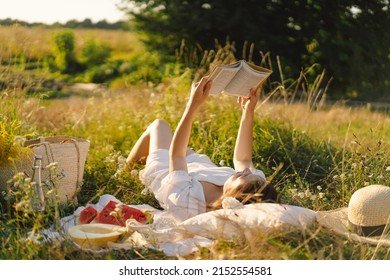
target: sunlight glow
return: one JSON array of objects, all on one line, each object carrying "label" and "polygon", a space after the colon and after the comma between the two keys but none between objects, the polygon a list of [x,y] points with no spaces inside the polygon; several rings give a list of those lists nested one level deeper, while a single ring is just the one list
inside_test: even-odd
[{"label": "sunlight glow", "polygon": [[21,20],[29,22],[40,22],[50,24],[56,22],[66,23],[66,21],[74,19],[79,21],[88,18],[95,22],[105,19],[110,22],[126,19],[125,14],[115,6],[121,2],[121,0],[11,0],[0,0],[0,19],[8,18]]}]

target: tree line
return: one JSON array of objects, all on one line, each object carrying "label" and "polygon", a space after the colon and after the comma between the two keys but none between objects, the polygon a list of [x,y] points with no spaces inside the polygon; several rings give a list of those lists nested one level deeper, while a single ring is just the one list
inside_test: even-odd
[{"label": "tree line", "polygon": [[31,27],[36,26],[41,26],[59,28],[68,28],[75,29],[82,28],[95,29],[99,29],[118,30],[116,29],[129,30],[129,24],[127,21],[123,21],[109,22],[105,20],[101,20],[94,22],[88,18],[79,21],[74,19],[68,21],[64,23],[56,22],[52,24],[46,24],[38,22],[34,22],[32,23],[20,20],[9,18],[4,19],[0,19],[0,26],[7,26],[18,25]]},{"label": "tree line", "polygon": [[332,80],[328,93],[331,97],[364,100],[390,101],[390,33],[386,31],[390,21],[390,7],[389,0],[346,0],[340,1],[318,0],[248,0],[244,1],[230,0],[156,0],[152,1],[140,0],[122,0],[122,9],[130,15],[132,28],[143,32],[147,35],[146,42],[150,48],[172,56],[183,40],[188,44],[204,50],[213,48],[216,41],[222,42],[227,39],[235,42],[238,60],[242,48],[246,42],[254,43],[256,50],[254,60],[260,60],[260,52],[270,52],[273,58],[278,58],[286,76],[297,76],[301,70],[314,64],[319,64],[321,69],[317,68],[318,73],[326,70],[327,78]]}]

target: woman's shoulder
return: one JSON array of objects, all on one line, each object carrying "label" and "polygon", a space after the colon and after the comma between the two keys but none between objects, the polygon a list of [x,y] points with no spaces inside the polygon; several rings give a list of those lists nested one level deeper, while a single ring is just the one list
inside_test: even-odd
[{"label": "woman's shoulder", "polygon": [[204,154],[196,153],[195,152],[190,154],[186,157],[187,163],[197,163],[210,164],[215,165],[208,156]]},{"label": "woman's shoulder", "polygon": [[184,170],[175,170],[175,171],[168,172],[170,173],[162,180],[162,183],[181,181],[186,181],[190,182],[192,179],[188,172]]},{"label": "woman's shoulder", "polygon": [[266,180],[266,177],[263,171],[255,168],[251,168],[251,171],[253,174],[261,176],[261,177],[265,179],[263,180]]}]

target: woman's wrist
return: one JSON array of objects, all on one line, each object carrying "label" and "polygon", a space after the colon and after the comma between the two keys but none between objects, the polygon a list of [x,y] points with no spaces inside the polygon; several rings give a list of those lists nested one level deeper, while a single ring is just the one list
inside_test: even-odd
[{"label": "woman's wrist", "polygon": [[187,114],[195,115],[199,109],[200,107],[200,106],[193,103],[189,101],[186,106],[185,111],[184,113]]},{"label": "woman's wrist", "polygon": [[193,107],[188,104],[185,109],[182,115],[182,119],[190,119],[192,121],[194,118],[196,114],[197,110],[197,109]]},{"label": "woman's wrist", "polygon": [[253,120],[254,116],[254,110],[243,110],[242,113],[242,117],[245,118],[243,117],[248,118],[252,118]]}]

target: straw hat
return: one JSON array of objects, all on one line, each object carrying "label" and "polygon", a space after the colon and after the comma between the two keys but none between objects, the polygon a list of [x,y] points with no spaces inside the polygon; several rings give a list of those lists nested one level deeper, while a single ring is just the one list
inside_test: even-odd
[{"label": "straw hat", "polygon": [[371,185],[357,190],[351,197],[348,207],[338,209],[329,211],[320,211],[316,213],[316,218],[320,225],[330,229],[339,234],[344,235],[354,241],[375,245],[390,246],[390,187],[381,185]]}]

